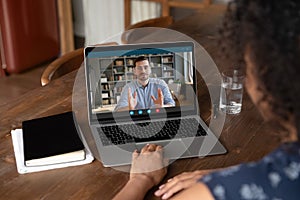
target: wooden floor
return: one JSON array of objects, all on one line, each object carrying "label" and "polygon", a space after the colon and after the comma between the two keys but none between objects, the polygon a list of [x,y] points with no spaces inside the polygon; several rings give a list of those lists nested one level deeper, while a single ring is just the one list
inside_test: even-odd
[{"label": "wooden floor", "polygon": [[16,74],[10,75],[6,77],[0,77],[0,105],[4,104],[7,102],[11,101],[12,99],[17,98],[21,95],[33,89],[41,86],[40,82],[40,78],[42,73],[45,68],[49,63],[46,63],[20,74]]}]

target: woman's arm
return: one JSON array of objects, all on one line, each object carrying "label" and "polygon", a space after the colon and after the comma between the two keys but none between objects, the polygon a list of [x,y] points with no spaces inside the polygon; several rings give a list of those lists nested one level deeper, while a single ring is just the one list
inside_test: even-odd
[{"label": "woman's arm", "polygon": [[151,179],[150,179],[146,176],[140,176],[140,177],[132,179],[130,179],[127,183],[122,189],[114,198],[114,200],[136,200],[143,199],[146,193],[154,186],[152,183]]},{"label": "woman's arm", "polygon": [[194,200],[199,199],[210,200],[214,200],[214,198],[211,193],[207,186],[204,183],[198,182],[191,187],[187,189],[182,191],[173,197],[172,196],[172,200]]},{"label": "woman's arm", "polygon": [[[131,170],[130,173],[130,179],[120,192],[114,197],[114,200],[134,200],[143,199],[148,190],[159,183],[165,175],[167,171],[166,167],[166,161],[163,160],[163,156],[162,147],[152,144],[144,146],[140,153],[136,151],[133,153]],[[197,199],[201,198],[209,200],[213,198],[209,190],[205,184],[197,182],[202,175],[209,173],[208,169],[203,171],[186,172],[174,177],[174,178],[168,180],[168,182],[160,187],[158,191],[156,191],[155,196],[161,196],[163,200],[171,197],[175,199]],[[175,194],[180,191],[182,191],[176,195]]]},{"label": "woman's arm", "polygon": [[132,164],[130,174],[130,179],[124,187],[114,198],[114,200],[126,200],[143,199],[148,190],[160,182],[167,172],[166,166],[167,162],[163,158],[163,154],[162,147],[154,144],[149,144],[142,148],[140,153],[135,151],[132,156]]},{"label": "woman's arm", "polygon": [[[156,196],[160,196],[162,199],[166,199],[170,198],[180,191],[184,191],[189,189],[197,185],[199,186],[200,183],[198,182],[201,177],[209,173],[214,170],[195,170],[197,171],[189,172],[185,172],[178,175],[168,180],[166,184],[161,185],[157,191],[155,193]],[[201,184],[201,188],[198,188],[202,190]],[[174,197],[178,198],[177,196]],[[196,194],[195,194],[193,195],[198,195]]]}]

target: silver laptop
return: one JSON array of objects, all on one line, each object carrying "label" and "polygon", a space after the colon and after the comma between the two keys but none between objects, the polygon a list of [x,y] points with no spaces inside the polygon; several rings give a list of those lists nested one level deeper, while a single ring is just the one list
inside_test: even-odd
[{"label": "silver laptop", "polygon": [[[145,145],[149,143],[155,143],[164,147],[164,156],[170,159],[175,159],[193,157],[201,157],[209,155],[221,154],[226,152],[226,150],[211,131],[201,119],[198,107],[197,95],[194,95],[202,88],[197,88],[196,65],[194,55],[194,46],[193,42],[170,42],[166,43],[153,43],[110,46],[86,47],[84,52],[88,108],[89,124],[102,162],[104,166],[117,166],[130,164],[132,152],[136,149],[140,150]],[[136,72],[134,66],[135,60],[142,55],[148,59],[151,70],[150,78],[156,84],[161,84],[168,89],[166,94],[163,94],[163,98],[169,95],[173,100],[173,104],[165,106],[160,106],[136,107],[130,110],[129,108],[121,111],[116,109],[122,101],[124,105],[124,96],[128,97],[124,88],[128,88],[127,85],[132,84],[136,81]],[[151,97],[147,96],[142,98],[148,99],[151,102]]]}]

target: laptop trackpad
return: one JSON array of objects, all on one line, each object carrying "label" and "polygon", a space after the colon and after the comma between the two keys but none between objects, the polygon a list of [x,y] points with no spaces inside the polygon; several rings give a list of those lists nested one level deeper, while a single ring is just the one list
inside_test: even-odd
[{"label": "laptop trackpad", "polygon": [[[156,144],[162,146],[163,146],[164,153],[164,157],[171,159],[177,159],[181,157],[188,157],[190,154],[186,147],[181,140],[173,140],[169,141],[157,141],[149,142],[149,144]],[[139,151],[148,143],[139,143],[135,145]]]}]

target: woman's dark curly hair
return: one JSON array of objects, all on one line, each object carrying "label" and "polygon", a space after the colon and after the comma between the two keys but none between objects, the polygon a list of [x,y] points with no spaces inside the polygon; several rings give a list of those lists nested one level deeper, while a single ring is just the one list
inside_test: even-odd
[{"label": "woman's dark curly hair", "polygon": [[287,121],[291,121],[296,126],[298,133],[298,141],[300,137],[300,42],[300,0],[236,0],[229,3],[224,19],[223,26],[220,32],[222,40],[220,42],[222,52],[238,66],[245,66],[244,56],[247,49],[250,49],[250,58],[254,65],[254,69],[259,81],[260,88],[265,94],[263,100],[270,103],[272,111],[278,120]]}]

